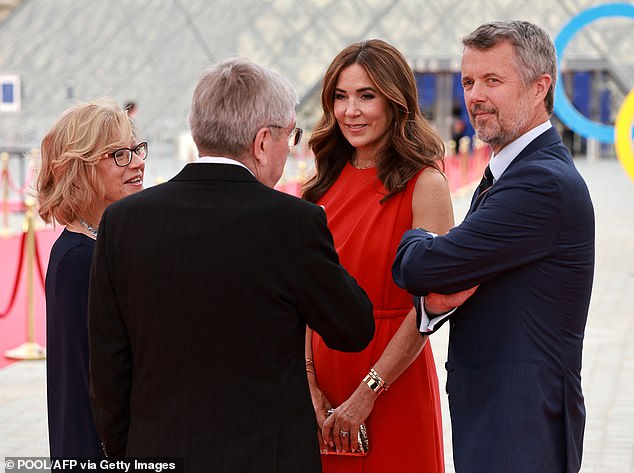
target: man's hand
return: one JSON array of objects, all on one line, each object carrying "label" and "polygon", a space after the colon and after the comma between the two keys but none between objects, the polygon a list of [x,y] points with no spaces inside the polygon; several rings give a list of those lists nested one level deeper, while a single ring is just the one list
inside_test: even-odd
[{"label": "man's hand", "polygon": [[479,286],[477,285],[473,287],[453,294],[447,294],[429,293],[424,296],[424,311],[431,317],[449,312],[452,309],[461,305],[476,291]]}]

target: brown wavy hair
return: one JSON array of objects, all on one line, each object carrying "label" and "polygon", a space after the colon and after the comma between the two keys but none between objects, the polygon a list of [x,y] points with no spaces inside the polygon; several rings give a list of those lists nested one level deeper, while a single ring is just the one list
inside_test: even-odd
[{"label": "brown wavy hair", "polygon": [[414,75],[404,56],[393,46],[379,39],[355,43],[345,48],[334,59],[324,75],[321,97],[323,114],[313,130],[309,145],[315,156],[316,173],[303,187],[302,198],[315,203],[331,187],[342,171],[347,161],[351,160],[355,149],[344,137],[335,119],[334,110],[335,89],[340,73],[346,68],[354,64],[362,66],[380,93],[385,96],[394,118],[394,122],[387,145],[379,151],[377,158],[377,174],[387,191],[383,201],[404,189],[410,179],[426,166],[431,166],[442,172],[444,168],[442,162],[445,150],[443,140],[423,116],[418,105],[418,95]]}]

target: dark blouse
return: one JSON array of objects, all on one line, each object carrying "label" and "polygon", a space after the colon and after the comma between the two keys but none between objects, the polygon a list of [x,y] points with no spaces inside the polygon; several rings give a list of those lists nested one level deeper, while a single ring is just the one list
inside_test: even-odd
[{"label": "dark blouse", "polygon": [[99,438],[96,432],[89,397],[87,317],[87,303],[90,265],[95,241],[85,235],[64,230],[52,247],[46,278],[47,344],[47,386],[50,457],[103,457]]}]

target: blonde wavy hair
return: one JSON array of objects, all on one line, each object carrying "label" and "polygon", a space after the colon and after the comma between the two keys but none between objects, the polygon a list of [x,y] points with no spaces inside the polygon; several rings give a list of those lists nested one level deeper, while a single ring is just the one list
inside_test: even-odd
[{"label": "blonde wavy hair", "polygon": [[41,165],[36,186],[40,217],[47,223],[55,222],[66,225],[80,218],[88,218],[88,212],[105,199],[105,186],[96,164],[108,153],[120,148],[129,146],[133,138],[138,135],[133,123],[119,104],[111,98],[103,98],[73,106],[62,113],[42,141],[41,148]]}]

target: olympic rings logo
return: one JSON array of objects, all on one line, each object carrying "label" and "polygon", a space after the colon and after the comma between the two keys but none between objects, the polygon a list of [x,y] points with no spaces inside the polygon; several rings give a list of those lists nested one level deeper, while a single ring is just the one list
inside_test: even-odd
[{"label": "olympic rings logo", "polygon": [[[592,138],[605,143],[614,143],[618,159],[630,178],[634,181],[634,154],[632,150],[631,130],[634,117],[634,89],[629,92],[618,113],[614,126],[606,125],[594,122],[585,117],[574,108],[568,99],[562,84],[560,72],[558,66],[558,76],[555,91],[555,113],[565,124],[575,132],[587,138]],[[559,62],[567,45],[575,33],[592,21],[605,17],[618,16],[634,18],[634,5],[623,3],[613,3],[599,6],[585,10],[573,18],[561,31],[554,42]]]}]

